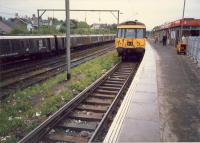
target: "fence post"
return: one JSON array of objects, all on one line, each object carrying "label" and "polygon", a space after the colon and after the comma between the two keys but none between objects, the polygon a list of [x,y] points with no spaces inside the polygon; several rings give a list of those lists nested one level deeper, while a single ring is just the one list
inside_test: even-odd
[{"label": "fence post", "polygon": [[194,48],[193,57],[194,61],[196,61],[196,57],[197,45],[197,41],[195,36],[194,43]]},{"label": "fence post", "polygon": [[193,45],[193,38],[191,36],[189,41],[190,45],[190,53],[189,51],[190,55],[189,53],[190,57],[192,57]]},{"label": "fence post", "polygon": [[200,37],[197,37],[198,41],[198,45],[196,46],[198,46],[197,57],[198,67],[200,67]]},{"label": "fence post", "polygon": [[186,52],[189,57],[190,53],[190,37],[186,37],[187,45],[187,47]]},{"label": "fence post", "polygon": [[193,41],[192,39],[192,58],[194,61],[194,57],[195,45],[195,41],[194,37],[192,37]]}]

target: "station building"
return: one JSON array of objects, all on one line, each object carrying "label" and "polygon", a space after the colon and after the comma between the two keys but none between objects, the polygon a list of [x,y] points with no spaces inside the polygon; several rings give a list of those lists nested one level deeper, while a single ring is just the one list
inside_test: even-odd
[{"label": "station building", "polygon": [[185,18],[183,19],[177,20],[172,22],[166,23],[162,25],[154,27],[152,32],[153,36],[154,37],[156,41],[161,42],[163,37],[163,36],[167,36],[167,44],[173,45],[177,44],[181,37],[180,38],[181,32],[181,26],[183,29],[182,33],[184,37],[195,36],[200,36],[200,19],[189,18]]}]

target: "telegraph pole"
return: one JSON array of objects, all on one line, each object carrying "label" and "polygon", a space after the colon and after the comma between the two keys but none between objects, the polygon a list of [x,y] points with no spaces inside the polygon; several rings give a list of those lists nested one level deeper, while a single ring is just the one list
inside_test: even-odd
[{"label": "telegraph pole", "polygon": [[38,24],[38,30],[39,28],[40,24],[39,26],[40,23],[39,22],[40,19],[39,10],[37,10],[38,18],[38,22],[37,20]]},{"label": "telegraph pole", "polygon": [[70,53],[70,16],[69,3],[70,5],[69,0],[65,0],[66,12],[66,61],[67,65],[66,68],[67,76],[67,80],[70,80],[71,79],[70,66],[71,66],[70,64],[71,60]]}]

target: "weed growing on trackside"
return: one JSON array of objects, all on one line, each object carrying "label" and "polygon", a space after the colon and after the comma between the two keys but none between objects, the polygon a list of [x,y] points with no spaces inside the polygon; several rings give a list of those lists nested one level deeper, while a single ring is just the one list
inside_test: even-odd
[{"label": "weed growing on trackside", "polygon": [[18,137],[19,133],[22,136],[34,128],[43,121],[50,115],[56,111],[62,106],[83,90],[98,78],[115,64],[118,62],[118,58],[116,52],[109,52],[109,53],[85,63],[80,65],[76,67],[71,70],[72,78],[65,86],[64,90],[55,96],[51,91],[51,89],[61,82],[65,80],[66,73],[62,73],[50,79],[45,82],[38,84],[18,92],[10,96],[1,103],[0,108],[0,139],[4,139],[7,135],[8,138],[4,142],[15,142],[21,137]]}]

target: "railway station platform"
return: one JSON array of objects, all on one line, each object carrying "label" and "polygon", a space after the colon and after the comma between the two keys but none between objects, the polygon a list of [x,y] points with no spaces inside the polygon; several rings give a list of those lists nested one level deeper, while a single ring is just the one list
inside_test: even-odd
[{"label": "railway station platform", "polygon": [[186,56],[176,54],[176,50],[172,47],[164,47],[160,44],[154,44],[151,42],[147,43],[145,55],[136,75],[132,82],[113,122],[104,141],[105,143],[118,142],[155,142],[164,141],[166,142],[171,141],[175,142],[180,141],[200,141],[200,71],[190,58]]}]

